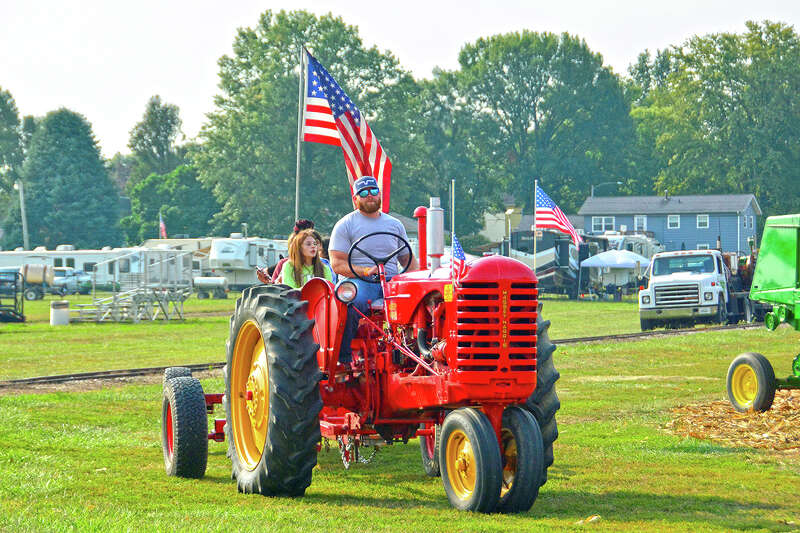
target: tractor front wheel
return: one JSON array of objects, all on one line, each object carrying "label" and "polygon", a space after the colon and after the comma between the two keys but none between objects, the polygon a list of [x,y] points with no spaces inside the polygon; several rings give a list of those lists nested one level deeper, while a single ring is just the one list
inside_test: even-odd
[{"label": "tractor front wheel", "polygon": [[437,424],[425,424],[424,428],[433,430],[434,434],[429,436],[423,436],[419,437],[422,462],[425,473],[430,477],[438,477],[441,475],[439,461],[439,445],[441,430],[441,426]]},{"label": "tractor front wheel", "polygon": [[776,389],[775,377],[773,367],[763,355],[758,353],[748,352],[740,355],[731,363],[727,376],[727,391],[729,400],[735,409],[740,412],[746,412],[751,409],[760,412],[767,411],[772,405]]},{"label": "tractor front wheel", "polygon": [[554,463],[553,444],[558,436],[556,413],[560,407],[560,402],[556,393],[555,384],[560,376],[553,363],[553,356],[556,346],[550,342],[548,332],[551,321],[542,319],[541,310],[541,304],[539,304],[537,316],[537,381],[536,388],[523,406],[533,414],[537,421],[542,434],[544,453],[543,473],[540,479],[540,486],[547,482],[547,470]]},{"label": "tractor front wheel", "polygon": [[316,358],[318,347],[312,336],[313,321],[306,317],[306,303],[299,298],[300,292],[281,285],[258,285],[244,290],[231,320],[226,363],[224,370],[226,389],[223,401],[227,417],[225,432],[229,443],[228,454],[232,462],[232,473],[240,492],[267,495],[302,496],[311,482],[312,471],[317,461],[317,445],[321,439],[318,415],[322,407],[319,386],[321,377]]},{"label": "tractor front wheel", "polygon": [[535,418],[530,412],[517,406],[510,406],[503,412],[501,436],[503,447],[502,455],[503,477],[498,511],[509,513],[525,512],[530,509],[537,497],[543,474],[544,455],[542,434]]},{"label": "tractor front wheel", "polygon": [[460,408],[448,414],[442,426],[439,460],[442,479],[445,491],[452,506],[460,510],[489,513],[495,510],[499,500],[502,483],[502,465],[499,445],[493,428],[485,414],[472,408]]},{"label": "tractor front wheel", "polygon": [[208,424],[205,397],[201,384],[197,379],[190,377],[176,377],[165,381],[163,391],[162,414],[162,445],[167,475],[191,478],[202,478],[206,470],[208,453]]}]

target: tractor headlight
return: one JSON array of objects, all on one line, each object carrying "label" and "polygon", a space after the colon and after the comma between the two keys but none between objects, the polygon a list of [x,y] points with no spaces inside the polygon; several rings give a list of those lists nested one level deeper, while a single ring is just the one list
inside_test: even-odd
[{"label": "tractor headlight", "polygon": [[645,304],[649,304],[651,299],[649,295],[642,295],[642,303]]},{"label": "tractor headlight", "polygon": [[354,282],[347,280],[338,284],[335,292],[337,299],[346,304],[352,302],[356,297],[358,291],[357,286]]},{"label": "tractor headlight", "polygon": [[711,292],[705,292],[704,295],[704,300],[709,301],[711,301],[713,298],[713,293]]}]

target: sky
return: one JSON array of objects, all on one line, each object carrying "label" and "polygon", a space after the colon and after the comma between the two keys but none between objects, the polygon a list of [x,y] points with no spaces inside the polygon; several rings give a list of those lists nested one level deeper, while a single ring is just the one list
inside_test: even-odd
[{"label": "sky", "polygon": [[218,58],[231,54],[237,28],[256,26],[259,15],[268,9],[305,9],[318,15],[330,13],[357,27],[365,45],[391,51],[417,78],[430,78],[433,68],[455,69],[461,45],[482,37],[526,29],[539,32],[568,33],[579,36],[617,73],[624,74],[642,51],[662,49],[685,42],[691,36],[727,31],[743,33],[747,19],[780,21],[797,27],[800,20],[800,3],[795,0],[679,0],[652,2],[637,0],[561,0],[557,2],[533,0],[460,0],[386,2],[361,0],[303,0],[281,1],[140,0],[136,2],[84,0],[0,0],[0,87],[13,95],[21,115],[41,116],[62,106],[84,115],[91,124],[104,156],[111,157],[117,152],[128,153],[129,132],[142,117],[149,97],[158,94],[166,102],[179,106],[186,139],[196,136],[208,113],[214,109],[213,98],[218,92]]}]

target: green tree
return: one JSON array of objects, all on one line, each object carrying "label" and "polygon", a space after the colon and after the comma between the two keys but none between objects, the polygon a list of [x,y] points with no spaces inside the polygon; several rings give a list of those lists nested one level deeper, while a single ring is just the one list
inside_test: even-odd
[{"label": "green tree", "polygon": [[627,150],[633,139],[633,128],[629,113],[629,105],[619,79],[608,67],[604,67],[601,56],[591,51],[583,40],[567,34],[534,33],[526,30],[477,40],[464,46],[458,58],[468,90],[466,97],[475,119],[486,123],[485,135],[471,139],[482,152],[485,163],[503,172],[507,191],[530,206],[534,179],[538,178],[541,185],[567,213],[580,206],[593,183],[628,178]]},{"label": "green tree", "polygon": [[220,207],[211,193],[197,179],[197,171],[189,165],[182,165],[166,175],[152,174],[131,189],[131,215],[122,219],[121,224],[126,234],[128,243],[135,246],[148,238],[156,238],[159,234],[159,212],[162,217],[170,235],[183,234],[199,237],[209,235],[211,231],[210,221]]},{"label": "green tree", "polygon": [[741,34],[724,33],[693,37],[671,52],[672,65],[664,85],[651,93],[641,106],[633,111],[640,137],[652,142],[656,189],[668,189],[673,193],[755,193],[766,214],[795,212],[800,189],[800,108],[795,101],[800,87],[800,39],[793,28],[784,24],[766,21],[762,23],[747,22],[748,32]]},{"label": "green tree", "polygon": [[[421,203],[419,191],[429,190],[425,172],[429,168],[420,149],[420,140],[412,137],[414,103],[418,97],[419,89],[411,76],[399,67],[395,58],[374,48],[365,49],[356,29],[330,15],[319,17],[303,11],[263,12],[255,28],[240,29],[233,46],[234,54],[219,59],[221,94],[215,98],[216,109],[200,132],[201,142],[193,154],[202,182],[212,189],[223,209],[215,218],[216,225],[236,226],[247,221],[252,232],[267,236],[286,235],[293,226],[298,94],[298,49],[306,43],[316,58],[326,67],[365,115],[382,146],[392,159],[392,210],[407,213]],[[324,233],[344,214],[352,209],[342,153],[338,147],[304,142],[301,173],[300,215],[314,220]]]},{"label": "green tree", "polygon": [[18,179],[23,160],[21,129],[19,114],[14,100],[10,92],[0,89],[0,191],[10,192],[14,182]]},{"label": "green tree", "polygon": [[[30,141],[30,146],[22,170],[27,216],[31,246],[44,245],[50,248],[63,243],[69,243],[81,248],[95,248],[106,245],[120,245],[120,235],[117,225],[118,193],[109,179],[89,124],[83,116],[66,109],[61,109],[47,114],[38,126]],[[19,230],[19,211],[15,208],[14,220],[7,220],[4,246],[11,247],[20,245],[22,240]]]},{"label": "green tree", "polygon": [[159,95],[154,95],[148,102],[142,120],[136,124],[130,133],[129,145],[136,159],[131,174],[131,184],[134,185],[152,173],[161,174],[167,174],[185,161],[175,143],[181,133],[181,121],[179,115],[179,108],[175,105],[162,102]]}]

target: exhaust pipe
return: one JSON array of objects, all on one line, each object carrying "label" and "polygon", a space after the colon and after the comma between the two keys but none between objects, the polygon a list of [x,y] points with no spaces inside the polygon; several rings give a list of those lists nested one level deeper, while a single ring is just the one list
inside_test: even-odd
[{"label": "exhaust pipe", "polygon": [[441,258],[444,253],[444,214],[443,210],[440,206],[440,197],[430,197],[430,206],[427,210],[427,225],[426,230],[427,252],[430,259],[430,270],[435,270],[441,266]]}]

